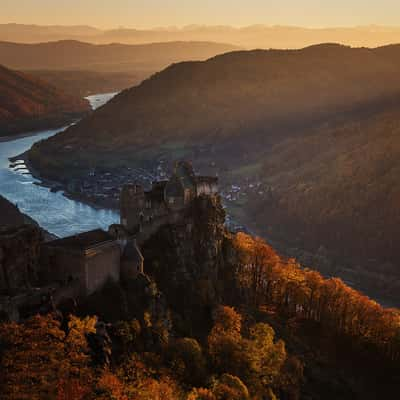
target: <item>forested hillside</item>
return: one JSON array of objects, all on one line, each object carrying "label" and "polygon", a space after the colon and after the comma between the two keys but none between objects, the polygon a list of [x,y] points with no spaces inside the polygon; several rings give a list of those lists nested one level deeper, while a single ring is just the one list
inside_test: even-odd
[{"label": "forested hillside", "polygon": [[66,94],[45,82],[22,73],[10,70],[0,65],[0,136],[41,129],[48,129],[55,126],[59,126],[67,122],[80,117],[90,111],[89,103],[81,98]]},{"label": "forested hillside", "polygon": [[[153,146],[156,154],[160,145],[178,143],[189,146],[195,144],[230,145],[239,141],[245,144],[246,148],[254,150],[256,142],[262,144],[278,141],[288,136],[307,134],[307,128],[321,122],[328,122],[335,118],[356,117],[371,110],[371,106],[383,106],[397,98],[400,88],[397,71],[400,64],[400,47],[396,46],[377,49],[354,49],[336,45],[321,45],[297,51],[276,50],[227,53],[204,62],[191,62],[175,64],[145,81],[139,86],[126,90],[90,117],[42,145],[42,153],[51,148],[61,164],[63,155],[61,148],[63,144],[77,142],[91,155],[103,149],[112,150],[109,158],[146,147]],[[266,148],[257,147],[261,152]]]}]

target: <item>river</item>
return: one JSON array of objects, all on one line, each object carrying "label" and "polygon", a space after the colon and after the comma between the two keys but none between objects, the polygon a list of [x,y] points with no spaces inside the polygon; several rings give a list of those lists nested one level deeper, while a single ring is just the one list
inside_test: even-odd
[{"label": "river", "polygon": [[[109,225],[119,221],[119,215],[116,211],[99,209],[65,197],[62,192],[51,192],[48,188],[35,184],[40,182],[31,176],[22,162],[14,169],[10,168],[9,158],[25,152],[37,141],[48,138],[65,129],[65,127],[59,129],[36,132],[36,133],[20,135],[14,139],[0,142],[0,195],[17,205],[21,211],[34,219],[46,230],[60,237],[64,237],[98,228],[107,229]],[[94,110],[112,98],[116,94],[101,94],[87,97]]]}]

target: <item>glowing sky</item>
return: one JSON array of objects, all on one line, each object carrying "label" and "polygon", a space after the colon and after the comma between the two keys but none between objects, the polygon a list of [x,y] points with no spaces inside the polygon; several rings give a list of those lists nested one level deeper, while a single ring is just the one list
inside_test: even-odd
[{"label": "glowing sky", "polygon": [[277,1],[261,0],[106,0],[0,0],[0,23],[5,23],[60,24],[66,25],[85,24],[105,28],[111,28],[120,26],[144,28],[160,26],[182,26],[190,24],[205,24],[212,25],[219,24],[241,26],[256,24],[275,25],[273,24],[317,27],[328,26],[349,26],[374,24],[400,26],[400,0],[281,0]]}]

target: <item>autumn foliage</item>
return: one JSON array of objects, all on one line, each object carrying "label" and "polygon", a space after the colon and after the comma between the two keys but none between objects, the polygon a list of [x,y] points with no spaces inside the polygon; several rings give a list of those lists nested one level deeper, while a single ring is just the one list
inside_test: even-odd
[{"label": "autumn foliage", "polygon": [[293,259],[286,260],[278,256],[274,250],[261,239],[251,237],[240,232],[235,239],[235,247],[239,255],[236,274],[238,283],[245,299],[248,303],[258,306],[274,306],[279,312],[291,317],[315,322],[332,332],[351,338],[354,345],[359,347],[363,351],[371,351],[378,352],[379,358],[384,357],[391,361],[400,361],[400,311],[396,309],[387,309],[345,284],[338,278],[325,279],[316,271],[301,268]]},{"label": "autumn foliage", "polygon": [[67,334],[62,330],[59,321],[51,315],[45,317],[35,316],[23,324],[7,323],[0,325],[0,336],[1,346],[4,350],[1,359],[1,371],[0,384],[4,398],[15,399],[56,399],[61,400],[70,398],[79,399],[84,398],[88,391],[88,386],[93,378],[89,363],[87,344],[85,337],[86,333],[94,321],[89,318],[82,320],[72,317],[69,323],[69,328]]},{"label": "autumn foliage", "polygon": [[6,400],[183,400],[298,400],[300,396],[305,364],[302,359],[292,352],[293,342],[284,342],[262,315],[276,315],[287,324],[291,321],[310,323],[331,334],[348,339],[353,351],[378,360],[383,366],[398,365],[400,344],[400,313],[396,310],[385,309],[337,279],[325,279],[318,273],[302,268],[293,260],[285,260],[263,241],[243,234],[237,234],[231,243],[236,254],[235,264],[230,266],[236,294],[235,304],[214,306],[211,315],[211,327],[205,335],[181,336],[175,333],[163,336],[161,343],[153,340],[166,328],[153,323],[146,311],[141,318],[108,325],[106,334],[111,344],[109,360],[94,353],[102,350],[101,346],[93,347],[93,337],[106,328],[94,317],[79,318],[72,315],[63,317],[59,314],[37,315],[21,323],[5,322],[0,325],[0,398]]}]

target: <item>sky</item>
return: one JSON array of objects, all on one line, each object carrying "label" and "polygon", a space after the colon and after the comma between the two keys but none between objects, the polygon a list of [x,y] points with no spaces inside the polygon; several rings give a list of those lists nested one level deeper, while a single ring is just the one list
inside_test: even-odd
[{"label": "sky", "polygon": [[123,26],[129,28],[148,28],[164,26],[183,26],[193,24],[246,26],[255,24],[276,25],[291,25],[311,27],[351,26],[366,25],[381,25],[400,26],[400,0],[281,0],[277,1],[263,0],[102,0],[0,0],[0,23],[19,23],[49,25],[55,24],[66,25],[90,25],[105,29]]}]

